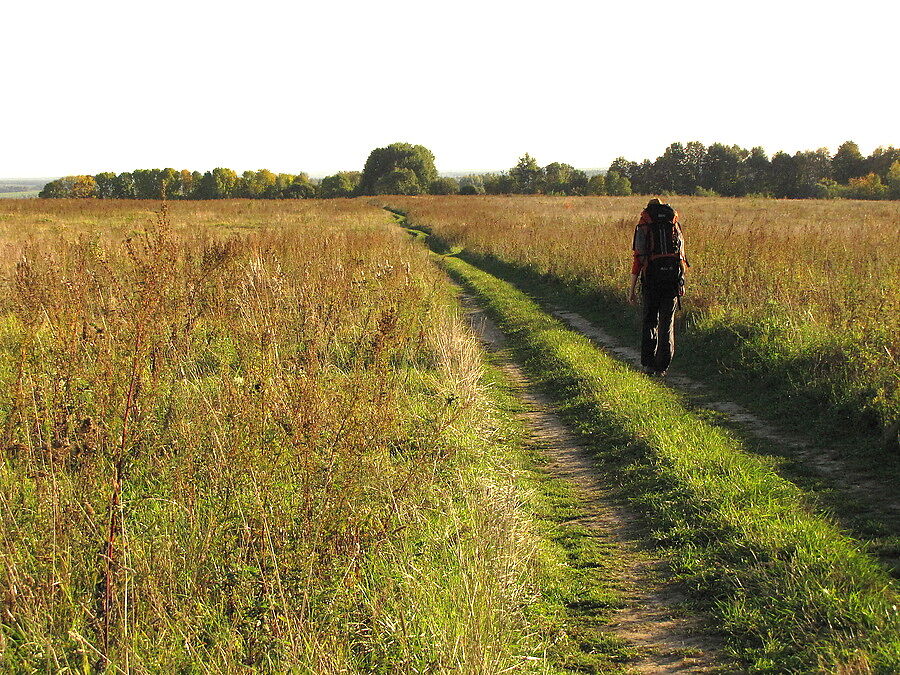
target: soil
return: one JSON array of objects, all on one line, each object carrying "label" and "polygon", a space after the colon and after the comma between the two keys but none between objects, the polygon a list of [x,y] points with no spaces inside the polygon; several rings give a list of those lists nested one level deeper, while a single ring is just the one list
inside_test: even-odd
[{"label": "soil", "polygon": [[[667,385],[701,400],[703,407],[716,411],[746,434],[774,444],[802,462],[863,504],[868,504],[874,509],[892,519],[900,518],[900,494],[874,479],[856,470],[841,458],[841,450],[830,446],[822,439],[812,440],[788,433],[772,423],[761,418],[735,402],[717,398],[706,385],[683,374],[676,368],[670,368],[665,379]],[[585,336],[614,357],[635,367],[640,368],[640,355],[636,349],[623,345],[601,328],[579,314],[556,307],[550,307],[550,313],[577,332]]]},{"label": "soil", "polygon": [[[616,487],[605,483],[587,452],[554,412],[550,401],[540,393],[518,365],[505,359],[502,368],[517,390],[525,408],[524,416],[534,443],[548,460],[547,470],[554,476],[565,479],[575,486],[589,514],[577,520],[579,524],[594,531],[614,548],[619,565],[618,582],[625,606],[614,614],[608,629],[632,646],[638,656],[627,665],[635,673],[710,673],[732,672],[723,665],[721,639],[695,616],[691,616],[681,609],[686,600],[675,584],[666,581],[666,563],[647,550],[645,536],[636,513],[632,512],[616,493]],[[503,348],[505,339],[494,323],[484,315],[472,299],[463,296],[468,322],[487,348],[496,351]]]}]

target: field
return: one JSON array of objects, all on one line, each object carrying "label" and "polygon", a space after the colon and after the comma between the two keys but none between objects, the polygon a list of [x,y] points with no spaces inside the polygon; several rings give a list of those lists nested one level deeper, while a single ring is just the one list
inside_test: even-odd
[{"label": "field", "polygon": [[[6,200],[0,206],[0,362],[3,461],[0,465],[0,670],[12,672],[665,672],[675,662],[706,672],[896,672],[900,667],[897,573],[900,525],[894,488],[899,456],[885,433],[900,415],[896,358],[900,344],[900,235],[889,204],[680,198],[692,268],[676,360],[706,393],[647,378],[571,325],[574,316],[624,342],[633,339],[633,311],[625,302],[633,224],[644,199],[535,197],[159,202],[116,200]],[[712,400],[749,406],[759,426],[718,414]]]},{"label": "field", "polygon": [[37,197],[40,191],[41,190],[27,190],[29,191],[7,192],[0,192],[0,199],[13,199],[30,198]]},{"label": "field", "polygon": [[[690,264],[682,325],[688,336],[702,337],[724,367],[757,375],[759,384],[802,398],[808,407],[827,406],[828,417],[840,416],[841,424],[888,425],[900,417],[897,357],[900,352],[900,259],[890,253],[900,245],[895,204],[846,201],[719,199],[682,197],[674,205],[681,210]],[[646,198],[487,197],[471,201],[435,198],[395,198],[390,203],[409,212],[412,221],[429,227],[450,243],[515,266],[522,272],[558,282],[601,306],[612,322],[624,313],[628,281],[631,233]]]}]

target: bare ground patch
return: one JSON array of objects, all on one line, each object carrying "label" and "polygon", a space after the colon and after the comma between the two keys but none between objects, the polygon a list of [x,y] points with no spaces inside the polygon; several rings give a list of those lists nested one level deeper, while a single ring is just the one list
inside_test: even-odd
[{"label": "bare ground patch", "polygon": [[[841,448],[829,445],[826,438],[802,437],[788,432],[755,414],[739,403],[716,396],[706,384],[688,376],[675,367],[669,369],[665,384],[698,400],[701,406],[720,414],[747,435],[773,444],[808,468],[867,509],[890,522],[896,528],[900,523],[900,493],[873,474],[860,471],[843,459]],[[590,339],[610,355],[637,368],[640,368],[640,355],[637,349],[623,344],[599,326],[577,313],[555,306],[549,308],[549,312],[572,329]],[[899,567],[896,555],[889,554],[880,556],[888,566]]]},{"label": "bare ground patch", "polygon": [[[685,599],[675,584],[666,581],[666,564],[648,550],[636,514],[629,509],[615,487],[605,483],[587,452],[554,412],[552,405],[515,363],[506,359],[501,367],[516,388],[525,407],[524,415],[534,443],[548,460],[547,470],[554,476],[565,479],[577,489],[588,515],[578,518],[576,523],[590,530],[614,547],[618,561],[617,580],[625,606],[615,612],[607,629],[634,647],[637,657],[627,665],[635,673],[701,673],[724,672],[721,640],[698,618],[682,610]],[[505,337],[471,299],[464,296],[463,302],[470,325],[489,350],[503,349]]]}]

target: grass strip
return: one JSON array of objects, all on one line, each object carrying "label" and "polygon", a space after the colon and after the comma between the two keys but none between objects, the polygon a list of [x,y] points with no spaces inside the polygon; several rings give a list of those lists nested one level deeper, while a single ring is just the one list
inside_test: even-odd
[{"label": "grass strip", "polygon": [[612,613],[623,606],[619,581],[622,563],[619,552],[612,543],[579,523],[579,519],[587,515],[583,500],[569,481],[554,476],[546,467],[549,461],[542,451],[529,443],[526,425],[520,416],[524,409],[517,391],[499,367],[510,355],[505,350],[487,355],[483,382],[497,428],[493,435],[496,451],[517,468],[518,484],[526,497],[523,506],[538,542],[535,559],[535,597],[528,607],[528,621],[545,645],[543,673],[601,673],[605,675],[626,672],[625,664],[635,656],[634,649],[608,629]]},{"label": "grass strip", "polygon": [[858,672],[897,672],[900,668],[900,599],[887,574],[865,552],[860,543],[842,534],[832,522],[812,512],[802,490],[776,475],[764,461],[746,454],[734,436],[688,412],[676,394],[622,365],[542,311],[536,303],[509,284],[450,255],[443,260],[448,273],[482,300],[532,374],[561,402],[561,414],[590,441],[602,466],[627,482],[654,522],[659,543],[670,547],[677,569],[720,619],[723,629],[731,636],[736,653],[755,671],[803,672],[851,667]]}]

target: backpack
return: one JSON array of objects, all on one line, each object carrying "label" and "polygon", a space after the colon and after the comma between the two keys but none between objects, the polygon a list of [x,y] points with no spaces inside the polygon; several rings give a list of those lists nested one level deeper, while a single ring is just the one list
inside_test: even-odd
[{"label": "backpack", "polygon": [[645,266],[643,282],[656,297],[668,299],[679,297],[684,294],[684,274],[682,264],[682,238],[680,229],[675,221],[675,210],[669,204],[651,204],[646,209],[652,221],[648,226],[648,244],[649,258]]}]

